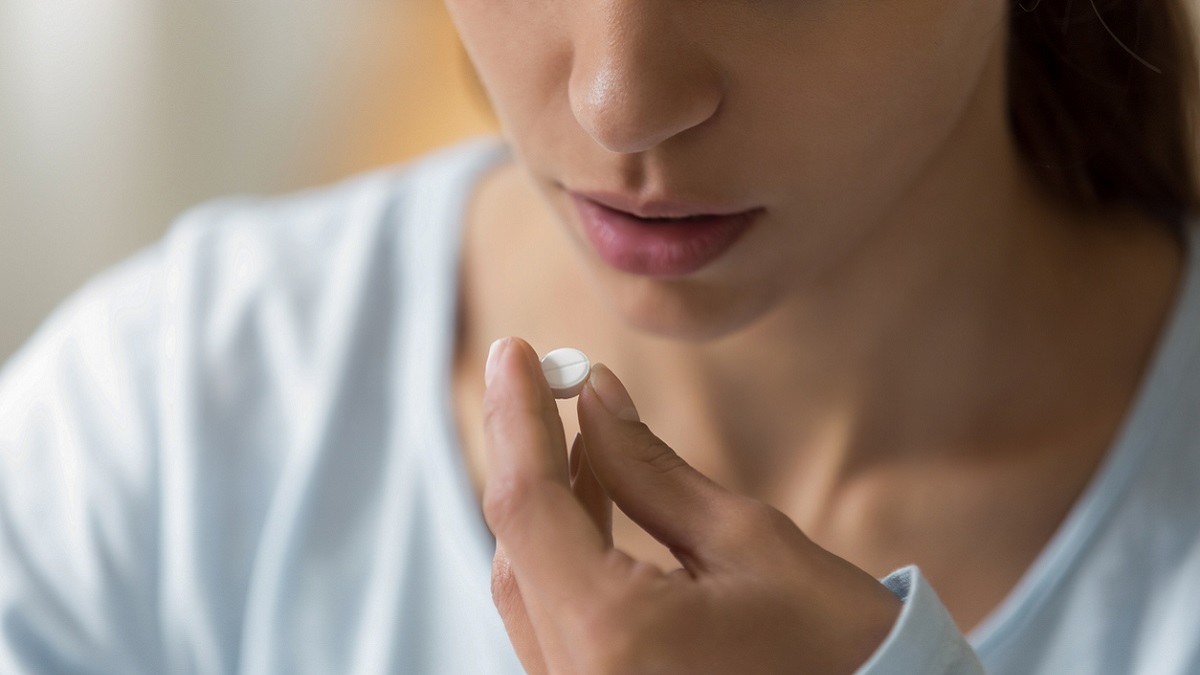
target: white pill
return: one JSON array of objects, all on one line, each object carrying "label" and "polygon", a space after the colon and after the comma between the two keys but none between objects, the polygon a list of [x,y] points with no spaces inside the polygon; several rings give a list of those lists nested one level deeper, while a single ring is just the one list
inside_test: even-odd
[{"label": "white pill", "polygon": [[554,396],[561,399],[570,398],[578,395],[587,379],[590,372],[590,362],[588,358],[582,351],[571,348],[560,348],[547,353],[540,361],[543,373],[547,380]]}]

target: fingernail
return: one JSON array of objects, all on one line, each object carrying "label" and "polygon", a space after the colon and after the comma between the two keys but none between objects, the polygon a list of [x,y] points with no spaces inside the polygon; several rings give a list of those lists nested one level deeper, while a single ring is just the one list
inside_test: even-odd
[{"label": "fingernail", "polygon": [[612,372],[605,365],[598,363],[592,367],[588,382],[603,405],[610,413],[622,420],[636,422],[640,419],[632,400],[624,386]]},{"label": "fingernail", "polygon": [[504,347],[507,342],[507,338],[501,338],[496,340],[490,345],[485,367],[485,386],[490,386],[494,366],[498,361]]}]

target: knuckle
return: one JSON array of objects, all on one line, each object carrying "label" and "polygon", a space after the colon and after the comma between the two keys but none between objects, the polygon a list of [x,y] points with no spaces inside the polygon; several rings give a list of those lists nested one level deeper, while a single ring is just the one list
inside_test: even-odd
[{"label": "knuckle", "polygon": [[586,662],[592,664],[596,675],[625,675],[636,672],[639,649],[635,632],[627,627],[627,623],[616,618],[615,614],[594,614],[586,620],[585,629],[590,637],[591,653],[586,655]]},{"label": "knuckle", "polygon": [[502,615],[507,615],[514,609],[521,607],[523,603],[515,576],[507,559],[498,557],[494,560],[491,581],[491,592],[493,603]]},{"label": "knuckle", "polygon": [[770,544],[785,536],[789,530],[795,530],[796,526],[784,513],[760,501],[747,499],[728,513],[727,538],[738,547],[755,547]]},{"label": "knuckle", "polygon": [[490,395],[485,393],[482,412],[484,428],[487,429],[496,427],[498,422],[504,418],[507,413],[505,397],[494,395]]},{"label": "knuckle", "polygon": [[634,641],[638,632],[629,614],[629,607],[620,593],[600,593],[595,601],[580,607],[574,617],[580,634],[588,638],[579,644],[585,662],[591,664],[594,670],[588,670],[597,674],[623,672],[619,666],[630,662],[628,657],[635,652]]},{"label": "knuckle", "polygon": [[626,616],[637,616],[648,612],[652,614],[668,606],[672,598],[673,580],[654,563],[639,561],[635,561],[628,571],[625,586],[624,600],[627,607]]},{"label": "knuckle", "polygon": [[760,515],[762,526],[766,532],[781,535],[785,535],[797,529],[797,527],[790,517],[778,509],[764,503],[760,503]]},{"label": "knuckle", "polygon": [[687,467],[686,462],[670,447],[646,428],[638,437],[639,441],[634,448],[634,456],[644,463],[655,472],[661,474],[667,474]]},{"label": "knuckle", "polygon": [[513,522],[519,519],[520,514],[527,504],[529,491],[522,481],[517,480],[512,477],[495,479],[485,487],[482,503],[482,508],[485,519],[490,529],[495,533],[507,532]]},{"label": "knuckle", "polygon": [[641,632],[628,628],[619,628],[603,634],[604,643],[597,639],[596,643],[604,646],[595,653],[588,655],[588,663],[593,664],[596,675],[654,675],[665,672],[677,672],[677,663],[672,667],[663,668],[674,661],[663,654],[663,646],[643,636],[653,634],[651,626],[647,626]]},{"label": "knuckle", "polygon": [[609,563],[618,574],[619,582],[601,592],[598,600],[582,610],[578,616],[582,636],[587,634],[585,661],[590,666],[588,672],[597,675],[629,675],[663,672],[661,666],[669,661],[663,659],[662,627],[665,609],[672,605],[661,593],[666,584],[664,575],[655,565],[621,556],[613,556]]}]

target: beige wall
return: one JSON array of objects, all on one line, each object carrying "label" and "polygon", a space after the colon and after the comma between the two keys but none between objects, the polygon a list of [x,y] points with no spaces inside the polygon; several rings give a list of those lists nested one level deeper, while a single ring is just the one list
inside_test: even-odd
[{"label": "beige wall", "polygon": [[464,136],[493,129],[485,106],[468,85],[466,65],[439,0],[209,0],[201,4],[144,0],[6,0],[0,3],[0,317],[0,363],[8,357],[57,303],[89,277],[157,238],[180,211],[202,199],[230,193],[287,191],[407,158]]}]

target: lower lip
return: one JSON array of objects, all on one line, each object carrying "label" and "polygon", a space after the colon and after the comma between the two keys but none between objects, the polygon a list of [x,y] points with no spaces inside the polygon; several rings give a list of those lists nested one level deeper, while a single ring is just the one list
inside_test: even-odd
[{"label": "lower lip", "polygon": [[587,237],[602,259],[613,267],[634,274],[659,277],[676,277],[696,272],[725,254],[764,211],[759,209],[723,216],[711,216],[674,221],[649,221],[604,206],[582,197],[572,195]]}]

